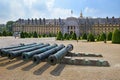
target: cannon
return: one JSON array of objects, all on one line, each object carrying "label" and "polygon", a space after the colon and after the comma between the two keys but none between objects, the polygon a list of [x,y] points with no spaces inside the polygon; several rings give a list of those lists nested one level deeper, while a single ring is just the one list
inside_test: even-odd
[{"label": "cannon", "polygon": [[62,43],[60,46],[59,44],[59,46],[44,52],[40,54],[34,55],[33,57],[33,61],[34,63],[38,64],[43,60],[47,58],[51,55],[55,53],[65,47]]},{"label": "cannon", "polygon": [[33,57],[33,55],[42,53],[53,48],[57,46],[57,44],[53,44],[52,46],[49,46],[39,49],[29,52],[24,52],[22,55],[22,59],[24,60],[28,60]]},{"label": "cannon", "polygon": [[[24,49],[28,48],[39,45],[35,43],[31,43],[33,44],[27,44],[27,45],[14,48],[10,49],[1,49],[1,54],[0,55],[3,57],[8,55],[6,54],[10,51],[15,51]],[[40,45],[43,45],[43,43],[40,43]]]},{"label": "cannon", "polygon": [[68,52],[73,50],[73,45],[72,44],[68,44],[70,45],[66,45],[68,46],[62,49],[56,53],[52,55],[49,56],[47,62],[52,65],[54,65],[58,63],[62,60],[64,56],[68,54]]},{"label": "cannon", "polygon": [[[0,49],[0,50],[3,49],[7,49],[16,48],[21,46],[25,46],[25,44],[23,43],[19,43],[21,44],[16,45],[3,48]],[[35,42],[35,44],[36,44],[36,43]]]},{"label": "cannon", "polygon": [[43,45],[39,45],[29,48],[24,49],[22,50],[14,51],[10,51],[7,56],[8,56],[9,59],[14,59],[12,58],[18,57],[22,55],[22,53],[31,51],[42,48],[46,46],[49,46],[51,44],[47,44]]},{"label": "cannon", "polygon": [[10,49],[20,47],[26,45],[22,43],[22,44],[17,45],[15,46],[11,46],[3,48],[0,49],[0,55],[2,51],[4,49]]}]

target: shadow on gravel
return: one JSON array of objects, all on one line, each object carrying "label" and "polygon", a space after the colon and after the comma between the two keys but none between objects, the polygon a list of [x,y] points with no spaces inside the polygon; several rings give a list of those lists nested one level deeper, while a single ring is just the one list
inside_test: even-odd
[{"label": "shadow on gravel", "polygon": [[34,67],[38,65],[36,64],[32,63],[28,65],[25,67],[21,69],[24,71],[28,71],[32,69]]},{"label": "shadow on gravel", "polygon": [[41,67],[32,73],[34,73],[36,75],[40,75],[51,66],[51,65],[47,63],[45,64]]},{"label": "shadow on gravel", "polygon": [[7,67],[8,70],[12,70],[17,68],[29,62],[30,61],[21,61],[21,62],[11,66]]},{"label": "shadow on gravel", "polygon": [[6,60],[8,61],[0,63],[0,66],[6,66],[17,62],[21,60],[22,59],[19,58],[15,59],[12,60],[8,59]]},{"label": "shadow on gravel", "polygon": [[56,68],[50,72],[50,74],[55,76],[59,76],[65,67],[65,64],[58,64]]},{"label": "shadow on gravel", "polygon": [[5,57],[1,59],[0,58],[0,62],[8,60],[8,59],[9,58]]}]

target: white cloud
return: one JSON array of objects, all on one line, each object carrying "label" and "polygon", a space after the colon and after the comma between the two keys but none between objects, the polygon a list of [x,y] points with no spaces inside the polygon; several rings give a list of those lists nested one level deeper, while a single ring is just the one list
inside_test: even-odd
[{"label": "white cloud", "polygon": [[[55,7],[54,3],[55,5],[55,0],[13,0],[8,2],[6,1],[8,0],[4,0],[4,2],[5,4],[6,2],[8,3],[7,7],[8,6],[7,8],[9,8],[9,13],[4,15],[4,17],[7,17],[3,19],[0,18],[0,24],[2,23],[6,23],[7,21],[12,20],[14,21],[18,19],[19,18],[26,18],[24,19],[29,18],[45,18],[43,17],[48,18],[60,18],[58,17],[63,18],[65,18],[71,16],[71,9],[67,9],[56,7]],[[4,13],[6,12],[4,11],[3,13],[2,10],[0,10],[1,14],[0,12],[0,16]],[[1,5],[3,2],[1,1],[0,2]],[[76,16],[74,13],[73,16]]]},{"label": "white cloud", "polygon": [[52,17],[55,18],[53,17],[60,18],[58,17],[65,18],[71,16],[71,9],[67,9],[59,8],[52,8],[54,9],[50,11],[52,12],[49,13],[51,13],[51,17]]},{"label": "white cloud", "polygon": [[85,13],[94,13],[98,12],[98,10],[93,8],[86,7],[84,10]]},{"label": "white cloud", "polygon": [[38,0],[23,0],[23,3],[30,8],[32,7],[32,5]]},{"label": "white cloud", "polygon": [[46,0],[46,5],[49,11],[50,10],[51,10],[52,7],[53,9],[54,3],[55,0]]}]

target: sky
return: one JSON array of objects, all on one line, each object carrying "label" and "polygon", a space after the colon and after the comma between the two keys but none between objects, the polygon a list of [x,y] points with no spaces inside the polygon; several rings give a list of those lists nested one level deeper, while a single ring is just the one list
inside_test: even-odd
[{"label": "sky", "polygon": [[[0,0],[0,24],[5,24],[6,22],[11,20],[14,21],[18,20],[20,18],[25,19],[38,18],[36,19],[43,18],[52,19],[56,18],[56,19],[60,17],[60,18],[64,18],[64,19],[71,16],[75,17],[79,17],[81,12],[82,12],[84,17],[104,17],[104,18],[108,16],[108,17],[112,17],[112,16],[116,17],[120,17],[120,0]],[[73,14],[71,14],[71,9],[73,12]]]}]

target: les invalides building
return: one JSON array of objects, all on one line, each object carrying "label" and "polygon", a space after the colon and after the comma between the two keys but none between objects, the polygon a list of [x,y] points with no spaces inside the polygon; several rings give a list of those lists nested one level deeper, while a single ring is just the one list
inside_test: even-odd
[{"label": "les invalides building", "polygon": [[23,32],[21,31],[26,32],[35,32],[35,31],[39,34],[50,34],[48,33],[57,34],[60,30],[63,34],[67,33],[70,33],[71,31],[76,33],[78,37],[79,36],[80,36],[84,33],[92,33],[96,35],[102,33],[102,32],[106,33],[111,32],[115,29],[119,29],[120,31],[120,18],[114,18],[116,17],[108,18],[110,17],[102,18],[93,18],[83,17],[82,12],[80,13],[80,17],[76,18],[77,17],[69,17],[65,19],[60,19],[62,18],[56,19],[44,19],[46,18],[40,19],[42,18],[36,19],[26,19],[28,20],[23,19],[19,19],[14,23],[12,28],[13,32],[18,33]]}]

